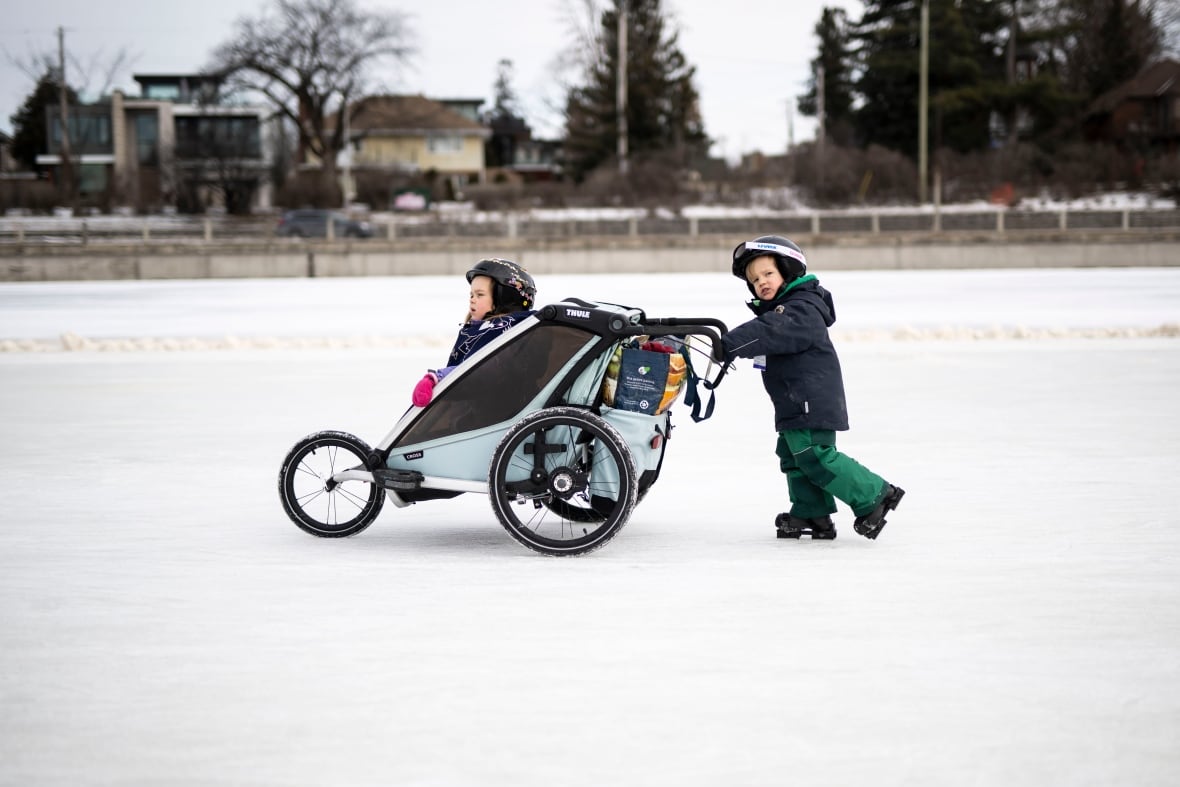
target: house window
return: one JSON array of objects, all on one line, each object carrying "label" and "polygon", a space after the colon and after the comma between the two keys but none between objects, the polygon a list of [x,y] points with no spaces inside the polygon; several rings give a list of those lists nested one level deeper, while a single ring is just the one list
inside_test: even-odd
[{"label": "house window", "polygon": [[463,141],[462,137],[455,135],[434,135],[426,137],[427,149],[430,153],[438,154],[457,154],[462,152],[463,146]]},{"label": "house window", "polygon": [[158,139],[158,116],[154,114],[139,114],[135,118],[136,151],[138,163],[145,165],[154,165],[158,163],[157,143]]},{"label": "house window", "polygon": [[260,124],[257,117],[209,116],[176,117],[176,153],[179,159],[192,159],[261,158]]},{"label": "house window", "polygon": [[[85,115],[80,112],[69,116],[70,143],[72,154],[111,153],[111,126],[109,117],[105,115]],[[53,116],[51,120],[50,139],[52,152],[59,152],[62,140],[60,116]]]},{"label": "house window", "polygon": [[78,167],[77,173],[79,193],[85,195],[100,194],[106,191],[108,186],[108,166],[103,164],[83,164]]},{"label": "house window", "polygon": [[143,91],[145,98],[156,100],[176,102],[180,100],[181,94],[180,86],[177,84],[149,84]]}]

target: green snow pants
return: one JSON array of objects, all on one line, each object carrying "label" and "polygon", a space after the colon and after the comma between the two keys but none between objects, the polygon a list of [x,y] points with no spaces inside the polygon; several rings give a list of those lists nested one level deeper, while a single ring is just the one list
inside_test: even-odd
[{"label": "green snow pants", "polygon": [[856,516],[862,516],[872,512],[885,491],[886,481],[850,457],[835,449],[836,432],[829,430],[793,429],[780,432],[776,449],[782,472],[786,475],[793,516],[804,518],[822,517],[836,512],[835,497],[841,500],[851,507]]}]

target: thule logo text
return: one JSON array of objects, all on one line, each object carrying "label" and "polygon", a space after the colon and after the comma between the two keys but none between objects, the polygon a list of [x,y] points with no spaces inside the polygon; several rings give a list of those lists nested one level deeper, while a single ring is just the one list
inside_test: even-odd
[{"label": "thule logo text", "polygon": [[565,312],[566,316],[571,318],[586,319],[590,319],[591,314],[588,310],[570,309],[566,309]]}]

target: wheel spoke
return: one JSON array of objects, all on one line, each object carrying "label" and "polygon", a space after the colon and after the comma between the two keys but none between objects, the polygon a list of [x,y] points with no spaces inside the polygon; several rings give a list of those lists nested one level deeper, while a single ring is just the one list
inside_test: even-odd
[{"label": "wheel spoke", "polygon": [[337,490],[343,498],[355,506],[358,510],[362,509],[368,503],[368,498],[360,496],[350,490],[345,488],[342,486],[338,486]]},{"label": "wheel spoke", "polygon": [[296,468],[296,472],[307,474],[321,481],[321,477],[319,474],[308,468],[306,458],[305,456],[304,458]]}]

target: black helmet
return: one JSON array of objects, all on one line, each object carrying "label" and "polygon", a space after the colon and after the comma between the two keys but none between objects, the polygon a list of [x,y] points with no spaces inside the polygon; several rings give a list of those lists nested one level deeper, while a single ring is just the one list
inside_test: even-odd
[{"label": "black helmet", "polygon": [[746,278],[746,268],[752,260],[762,256],[770,256],[775,259],[777,267],[785,282],[788,283],[806,274],[806,259],[800,247],[789,239],[781,236],[766,235],[741,243],[734,249],[732,271],[734,276],[745,281],[752,294],[754,293],[753,287]]},{"label": "black helmet", "polygon": [[507,313],[529,309],[535,304],[536,288],[534,281],[524,268],[512,261],[498,258],[489,258],[478,261],[465,275],[469,284],[476,275],[489,276],[494,281],[493,300],[494,309],[498,312]]}]

